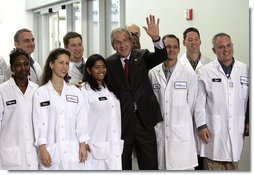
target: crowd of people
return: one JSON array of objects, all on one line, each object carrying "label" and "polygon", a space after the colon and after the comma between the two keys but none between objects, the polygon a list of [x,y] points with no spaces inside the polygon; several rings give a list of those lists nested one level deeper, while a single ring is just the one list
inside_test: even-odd
[{"label": "crowd of people", "polygon": [[201,39],[198,29],[191,27],[186,29],[183,33],[183,44],[186,48],[186,52],[178,59],[180,51],[180,39],[172,33],[160,37],[159,26],[160,20],[151,15],[146,19],[147,26],[143,28],[153,42],[154,52],[141,48],[140,39],[140,28],[134,24],[112,30],[110,37],[112,47],[116,52],[106,58],[98,54],[90,55],[86,60],[83,56],[84,48],[82,42],[82,36],[75,32],[69,32],[63,37],[64,48],[56,48],[50,52],[42,70],[40,66],[31,56],[35,48],[35,39],[31,30],[27,29],[19,29],[14,36],[14,43],[15,47],[10,53],[9,66],[0,56],[0,169],[5,170],[132,170],[132,159],[134,154],[137,158],[139,170],[237,170],[243,147],[244,137],[249,135],[249,67],[234,57],[234,49],[230,35],[223,33],[216,33],[212,39],[212,49],[217,59],[206,58],[200,51]]}]

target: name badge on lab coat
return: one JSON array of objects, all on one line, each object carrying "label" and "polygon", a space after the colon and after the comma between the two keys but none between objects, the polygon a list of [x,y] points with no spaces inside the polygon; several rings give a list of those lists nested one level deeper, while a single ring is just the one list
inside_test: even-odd
[{"label": "name badge on lab coat", "polygon": [[249,78],[244,76],[240,76],[240,83],[245,85],[248,86],[249,84]]},{"label": "name badge on lab coat", "polygon": [[16,104],[17,103],[16,100],[9,100],[11,101],[7,101],[6,104],[7,106]]},{"label": "name badge on lab coat", "polygon": [[174,88],[177,89],[187,89],[187,82],[175,82],[174,84]]},{"label": "name badge on lab coat", "polygon": [[153,89],[160,89],[161,88],[160,84],[153,84],[152,87],[153,85]]},{"label": "name badge on lab coat", "polygon": [[48,106],[50,105],[50,101],[43,101],[45,102],[41,102],[40,105],[41,107]]},{"label": "name badge on lab coat", "polygon": [[78,103],[79,101],[78,102],[78,97],[73,95],[66,95],[66,100],[69,102]]},{"label": "name badge on lab coat", "polygon": [[221,78],[214,78],[213,77],[212,82],[221,82]]},{"label": "name badge on lab coat", "polygon": [[105,97],[98,97],[99,101],[103,101],[108,99]]}]

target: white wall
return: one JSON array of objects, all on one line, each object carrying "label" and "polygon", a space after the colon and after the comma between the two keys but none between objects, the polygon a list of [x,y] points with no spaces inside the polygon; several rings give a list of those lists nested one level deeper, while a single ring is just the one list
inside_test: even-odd
[{"label": "white wall", "polygon": [[16,31],[22,28],[27,28],[32,30],[33,28],[33,20],[32,13],[30,12],[26,12],[25,9],[25,0],[0,0],[0,50],[0,54],[6,61],[9,65],[9,54],[13,47],[14,49],[14,40],[13,38]]},{"label": "white wall", "polygon": [[[160,19],[160,30],[161,36],[170,33],[175,34],[182,42],[183,38],[183,31],[189,27],[196,27],[200,32],[202,43],[201,48],[203,53],[214,60],[215,56],[212,51],[211,39],[216,33],[225,32],[231,35],[235,50],[235,57],[249,65],[249,7],[248,0],[147,0],[143,1],[133,0],[126,0],[126,23],[135,23],[141,27],[147,24],[145,19],[149,14],[153,14]],[[153,51],[153,46],[149,38],[144,29],[142,29],[141,40],[142,47]],[[188,22],[185,18],[185,9],[193,8],[193,20]],[[182,44],[180,55],[185,52],[185,48]]]}]

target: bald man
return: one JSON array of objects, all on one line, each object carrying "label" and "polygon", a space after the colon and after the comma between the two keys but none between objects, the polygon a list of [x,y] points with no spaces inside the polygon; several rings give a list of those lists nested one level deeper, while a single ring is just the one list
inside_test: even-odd
[{"label": "bald man", "polygon": [[125,28],[130,32],[136,34],[140,39],[140,33],[141,35],[140,30],[139,26],[138,26],[135,24],[129,23],[131,24],[127,24]]}]

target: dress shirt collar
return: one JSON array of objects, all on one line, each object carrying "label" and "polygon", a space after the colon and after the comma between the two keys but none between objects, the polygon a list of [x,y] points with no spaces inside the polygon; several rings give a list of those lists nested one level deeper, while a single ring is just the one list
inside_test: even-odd
[{"label": "dress shirt collar", "polygon": [[189,55],[186,54],[186,56],[190,63],[193,69],[195,70],[197,66],[199,61],[200,61],[201,55],[201,54],[200,52],[198,58],[195,62]]}]

